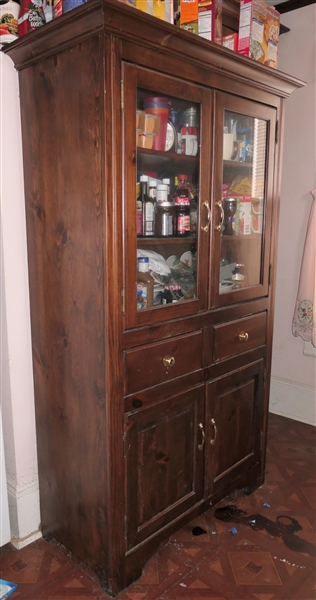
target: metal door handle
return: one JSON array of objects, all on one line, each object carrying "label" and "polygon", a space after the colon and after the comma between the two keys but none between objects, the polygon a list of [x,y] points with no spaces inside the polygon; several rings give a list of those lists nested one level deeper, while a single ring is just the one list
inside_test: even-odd
[{"label": "metal door handle", "polygon": [[222,226],[224,219],[224,213],[222,201],[221,200],[216,202],[215,201],[215,206],[216,206],[220,208],[220,223],[214,228],[218,231],[220,231],[222,230]]},{"label": "metal door handle", "polygon": [[198,450],[202,451],[205,441],[205,436],[204,427],[202,423],[198,423],[200,424],[198,426],[201,432],[202,436],[202,440],[201,444],[198,445]]},{"label": "metal door handle", "polygon": [[202,207],[205,206],[207,210],[207,220],[206,225],[202,226],[201,227],[202,230],[206,232],[208,231],[210,225],[211,219],[211,212],[210,207],[208,202],[202,202]]},{"label": "metal door handle", "polygon": [[213,445],[214,445],[216,440],[217,434],[217,430],[216,423],[214,418],[211,419],[211,424],[213,425],[214,431],[214,437],[210,439],[210,444]]}]

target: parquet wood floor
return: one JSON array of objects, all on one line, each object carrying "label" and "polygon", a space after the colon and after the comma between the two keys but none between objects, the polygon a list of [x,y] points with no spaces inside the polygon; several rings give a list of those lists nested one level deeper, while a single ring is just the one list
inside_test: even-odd
[{"label": "parquet wood floor", "polygon": [[[248,496],[241,491],[226,498],[206,513],[173,535],[146,564],[141,578],[118,596],[116,600],[316,600],[315,564],[316,557],[315,520],[316,489],[315,456],[316,430],[313,426],[270,414],[265,485]],[[0,550],[0,577],[17,584],[17,590],[10,596],[10,600],[105,600],[110,598],[100,587],[97,578],[91,571],[55,542],[49,543],[41,539],[20,550],[15,550],[9,544]]]}]

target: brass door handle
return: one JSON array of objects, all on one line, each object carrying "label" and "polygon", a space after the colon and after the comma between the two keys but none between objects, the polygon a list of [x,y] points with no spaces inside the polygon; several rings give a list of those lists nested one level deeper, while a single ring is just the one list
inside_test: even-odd
[{"label": "brass door handle", "polygon": [[175,364],[175,358],[172,356],[168,356],[168,355],[163,358],[163,363],[165,367],[173,367]]},{"label": "brass door handle", "polygon": [[222,230],[222,226],[224,219],[224,213],[222,201],[221,200],[216,202],[215,201],[215,206],[219,207],[220,209],[220,222],[216,227],[215,225],[215,230],[220,231]]},{"label": "brass door handle", "polygon": [[211,220],[211,212],[210,207],[208,202],[202,202],[202,203],[201,207],[205,206],[207,210],[207,220],[206,225],[202,226],[201,225],[201,229],[206,232],[207,232],[209,228]]},{"label": "brass door handle", "polygon": [[242,341],[246,341],[250,338],[249,337],[248,333],[242,331],[239,335],[239,340]]},{"label": "brass door handle", "polygon": [[217,434],[217,430],[216,423],[214,418],[212,418],[211,421],[211,423],[214,429],[214,437],[210,439],[210,444],[213,445],[214,445],[216,440]]},{"label": "brass door handle", "polygon": [[202,423],[198,423],[200,424],[198,426],[201,432],[202,436],[202,440],[201,444],[198,445],[198,450],[200,451],[202,450],[205,443],[205,436],[204,427]]}]

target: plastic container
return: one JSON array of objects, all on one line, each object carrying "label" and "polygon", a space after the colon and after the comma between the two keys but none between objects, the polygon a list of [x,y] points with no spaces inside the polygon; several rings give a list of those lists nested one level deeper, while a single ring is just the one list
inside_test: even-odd
[{"label": "plastic container", "polygon": [[147,114],[152,114],[160,117],[160,124],[159,133],[154,137],[153,144],[153,149],[160,151],[165,151],[166,145],[166,141],[167,125],[169,117],[170,109],[170,103],[168,98],[164,97],[149,97],[144,100],[144,109]]}]

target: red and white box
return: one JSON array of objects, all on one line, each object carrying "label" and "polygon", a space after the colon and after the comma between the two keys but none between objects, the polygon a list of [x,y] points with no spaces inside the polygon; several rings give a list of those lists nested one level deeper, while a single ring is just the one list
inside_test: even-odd
[{"label": "red and white box", "polygon": [[236,229],[235,231],[236,235],[247,235],[251,234],[251,219],[252,197],[249,195],[246,195],[237,197],[237,206],[235,219],[235,223]]},{"label": "red and white box", "polygon": [[222,45],[232,50],[237,52],[238,50],[238,34],[236,33],[222,37]]},{"label": "red and white box", "polygon": [[198,2],[198,35],[204,38],[222,45],[222,0],[202,0]]},{"label": "red and white box", "polygon": [[238,52],[252,58],[261,63],[277,69],[278,51],[278,46],[280,27],[280,13],[272,7],[268,6],[263,0],[240,0],[240,6],[239,27]]}]

